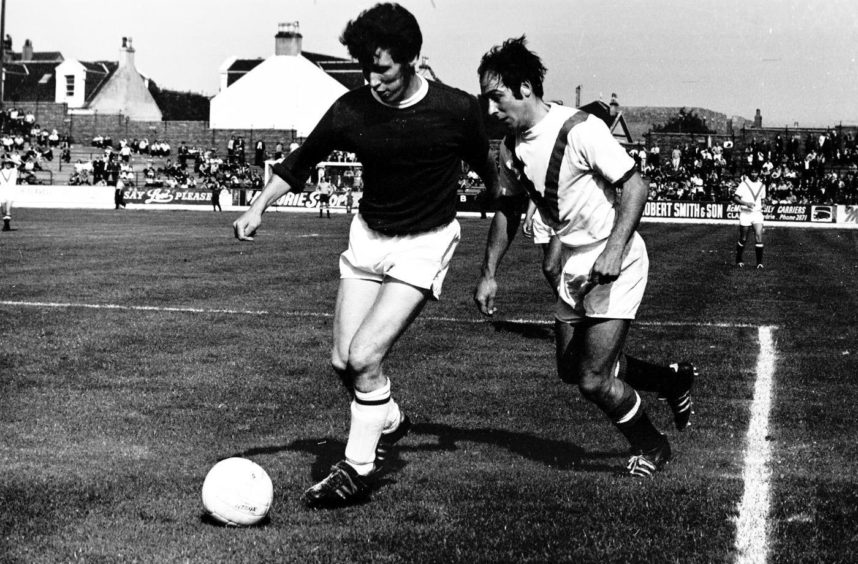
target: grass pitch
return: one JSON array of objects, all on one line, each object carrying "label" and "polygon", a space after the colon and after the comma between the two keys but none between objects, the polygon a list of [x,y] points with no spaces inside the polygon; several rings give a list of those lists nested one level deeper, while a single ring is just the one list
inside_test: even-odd
[{"label": "grass pitch", "polygon": [[[743,473],[761,327],[772,327],[776,354],[768,437],[771,447],[770,507],[759,510],[767,530],[763,545],[771,562],[849,562],[858,560],[858,480],[854,471],[858,292],[858,231],[768,228],[765,271],[733,269],[735,226],[643,224],[651,262],[650,286],[626,350],[656,362],[692,359],[702,371],[695,393],[697,415],[688,433],[673,431],[668,408],[647,394],[644,398],[654,422],[670,437],[676,457],[665,472],[646,482],[624,476],[625,443],[600,412],[554,376],[550,293],[539,273],[540,252],[522,237],[502,264],[498,319],[483,321],[470,300],[489,221],[463,218],[463,236],[440,302],[431,303],[387,361],[395,396],[416,422],[384,484],[365,505],[330,511],[307,511],[297,498],[343,454],[348,401],[328,366],[332,306],[337,284],[337,256],[347,242],[347,216],[322,221],[311,214],[269,213],[255,242],[239,244],[231,236],[232,215],[206,212],[22,210],[15,214],[15,231],[0,235],[0,503],[0,562],[725,562],[737,560],[737,508],[746,486]],[[226,456],[245,456],[264,466],[275,482],[275,504],[264,526],[242,529],[216,527],[203,517],[199,491],[208,468]]]}]

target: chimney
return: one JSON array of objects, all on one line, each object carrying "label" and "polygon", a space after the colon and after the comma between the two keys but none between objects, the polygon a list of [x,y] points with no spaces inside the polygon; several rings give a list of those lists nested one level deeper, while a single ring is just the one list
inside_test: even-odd
[{"label": "chimney", "polygon": [[756,128],[762,128],[762,120],[761,111],[760,109],[756,109],[756,111],[753,124],[754,123],[753,127]]},{"label": "chimney", "polygon": [[21,60],[22,62],[33,61],[33,47],[30,39],[26,39],[22,48]]},{"label": "chimney", "polygon": [[575,108],[579,108],[581,105],[581,95],[582,85],[578,85],[575,89]]},{"label": "chimney", "polygon": [[122,37],[122,46],[120,50],[119,65],[120,67],[127,66],[134,68],[134,55],[135,51],[132,45],[132,37]]},{"label": "chimney", "polygon": [[283,23],[278,25],[278,31],[275,37],[275,56],[300,56],[302,48],[302,36],[299,30],[299,21]]}]

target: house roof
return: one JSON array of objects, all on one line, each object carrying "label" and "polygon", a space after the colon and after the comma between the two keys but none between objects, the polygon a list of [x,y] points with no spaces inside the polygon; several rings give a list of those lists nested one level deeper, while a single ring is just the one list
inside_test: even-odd
[{"label": "house roof", "polygon": [[[364,86],[365,80],[361,67],[357,61],[308,51],[302,51],[301,55],[316,66],[320,68],[349,90]],[[227,86],[229,86],[263,62],[266,59],[258,58],[256,59],[235,59],[227,70]],[[418,68],[419,74],[437,82],[441,82],[424,58]]]},{"label": "house roof", "polygon": [[[365,82],[359,64],[355,61],[302,50],[301,56],[323,70],[329,75],[350,90],[362,86]],[[227,70],[227,88],[235,82],[262,63],[265,59],[258,58],[254,59],[235,59]]]},{"label": "house roof", "polygon": [[209,125],[214,129],[294,129],[298,137],[306,137],[335,100],[347,91],[346,87],[307,58],[298,56],[271,56],[258,64],[249,72],[245,73],[242,78],[211,99]]},{"label": "house roof", "polygon": [[[56,93],[56,69],[62,61],[33,61],[23,62],[8,62],[3,66],[6,77],[4,88],[4,99],[11,102],[22,101],[54,101]],[[118,62],[102,61],[92,62],[78,61],[86,70],[86,77],[84,91],[84,95],[87,102],[91,101],[94,97],[108,81],[118,67]]]},{"label": "house roof", "polygon": [[[302,51],[300,55],[327,73],[332,78],[350,90],[357,88],[364,85],[363,74],[357,61],[306,51]],[[226,84],[228,88],[236,81],[260,65],[266,59],[235,59],[226,71]]]},{"label": "house roof", "polygon": [[362,70],[358,62],[353,60],[336,57],[310,52],[301,53],[309,60],[321,68],[334,79],[350,90],[363,86],[365,82]]},{"label": "house roof", "polygon": [[615,115],[612,115],[610,106],[601,100],[596,100],[578,108],[599,118],[606,124],[613,135],[619,142],[629,144],[633,142],[632,136],[626,123],[622,112],[618,111]]},{"label": "house roof", "polygon": [[118,67],[118,63],[111,61],[103,61],[91,62],[79,61],[82,66],[86,69],[86,77],[84,91],[84,98],[87,103],[91,102],[105,84],[107,84]]},{"label": "house roof", "polygon": [[61,52],[47,51],[49,52],[33,52],[30,60],[26,61],[22,61],[22,53],[14,52],[8,53],[9,58],[13,62],[62,62],[64,58]]},{"label": "house roof", "polygon": [[55,96],[55,75],[54,71],[59,62],[30,62],[22,63],[7,62],[4,66],[5,79],[4,88],[4,99],[11,102],[22,101],[53,101]]}]

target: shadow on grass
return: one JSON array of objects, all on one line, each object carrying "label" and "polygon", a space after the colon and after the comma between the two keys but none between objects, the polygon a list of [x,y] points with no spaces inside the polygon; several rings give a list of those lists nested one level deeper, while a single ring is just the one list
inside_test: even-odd
[{"label": "shadow on grass", "polygon": [[[410,446],[407,438],[391,453],[381,477],[383,485],[388,476],[401,470],[407,463],[398,456],[403,452],[450,452],[466,448],[462,443],[476,443],[493,445],[533,461],[555,468],[582,471],[615,473],[617,469],[616,458],[624,456],[626,452],[616,451],[590,452],[570,442],[539,437],[529,434],[502,430],[481,428],[475,429],[459,428],[444,424],[428,423],[415,423],[411,431],[412,436],[433,436],[437,438],[436,442]],[[286,445],[253,448],[234,455],[245,457],[289,451],[303,452],[315,456],[311,471],[313,479],[320,480],[327,475],[331,466],[342,459],[345,448],[344,441],[328,438],[296,440]],[[612,463],[602,462],[610,458]]]},{"label": "shadow on grass", "polygon": [[210,526],[224,528],[246,528],[250,527],[257,528],[262,528],[268,526],[271,522],[270,515],[266,515],[262,520],[252,525],[246,525],[242,526],[225,523],[215,518],[211,514],[204,512],[199,515],[199,521],[204,524]]},{"label": "shadow on grass", "polygon": [[554,330],[552,325],[542,324],[531,322],[501,321],[500,320],[490,322],[496,332],[501,332],[512,333],[525,337],[523,338],[554,341]]},{"label": "shadow on grass", "polygon": [[572,469],[582,471],[593,471],[616,472],[616,464],[607,464],[599,461],[607,459],[615,459],[625,453],[617,451],[589,452],[570,442],[544,438],[528,434],[496,429],[462,429],[443,424],[427,423],[414,424],[412,433],[419,435],[435,435],[438,439],[437,444],[421,445],[410,450],[419,451],[454,451],[460,448],[459,443],[469,442],[495,445],[530,460],[561,469]]}]

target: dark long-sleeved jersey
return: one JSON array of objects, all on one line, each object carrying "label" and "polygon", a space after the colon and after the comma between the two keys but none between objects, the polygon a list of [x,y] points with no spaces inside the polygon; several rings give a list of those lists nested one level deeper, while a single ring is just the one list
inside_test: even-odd
[{"label": "dark long-sleeved jersey", "polygon": [[387,234],[405,234],[423,232],[448,223],[455,218],[457,181],[461,170],[459,161],[464,160],[481,176],[488,187],[492,188],[493,176],[488,170],[488,141],[476,98],[460,90],[430,81],[425,97],[413,105],[402,108],[389,107],[375,100],[368,85],[346,93],[333,104],[302,145],[272,170],[290,185],[294,191],[300,191],[315,165],[336,149],[354,152],[363,166],[363,193],[358,210],[371,229]]}]

